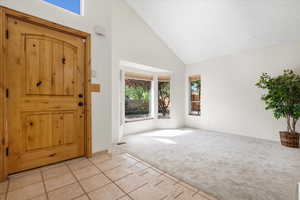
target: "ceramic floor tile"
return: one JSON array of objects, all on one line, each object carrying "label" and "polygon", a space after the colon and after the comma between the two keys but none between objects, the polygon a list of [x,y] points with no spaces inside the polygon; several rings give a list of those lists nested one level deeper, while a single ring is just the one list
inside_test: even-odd
[{"label": "ceramic floor tile", "polygon": [[162,174],[160,174],[156,171],[150,168],[148,168],[148,169],[137,172],[136,174],[143,177],[149,181],[154,178],[156,178],[160,176]]},{"label": "ceramic floor tile", "polygon": [[98,174],[102,172],[101,171],[93,165],[89,166],[87,166],[83,168],[76,170],[73,171],[73,172],[78,180],[79,180],[93,176]]},{"label": "ceramic floor tile", "polygon": [[144,163],[139,162],[135,164],[134,165],[129,167],[129,169],[133,171],[133,172],[137,172],[150,168],[148,166],[143,164]]},{"label": "ceramic floor tile", "polygon": [[82,186],[86,192],[90,192],[101,187],[102,187],[107,184],[111,182],[111,181],[102,174],[98,174],[98,175],[82,180],[80,182]]},{"label": "ceramic floor tile", "polygon": [[120,166],[120,164],[121,166],[120,161],[116,160],[109,160],[99,163],[94,164],[100,169],[100,170],[104,172],[115,168]]},{"label": "ceramic floor tile", "polygon": [[117,200],[132,200],[127,196],[125,196],[119,199]]},{"label": "ceramic floor tile", "polygon": [[44,187],[43,183],[36,183],[20,189],[13,191],[8,193],[7,198],[7,200],[26,200],[31,199],[35,197],[37,197],[45,193],[44,188]]},{"label": "ceramic floor tile", "polygon": [[65,166],[65,163],[63,162],[59,163],[58,163],[50,165],[45,166],[40,169],[42,172],[47,171],[47,170],[59,167]]},{"label": "ceramic floor tile", "polygon": [[22,172],[10,175],[9,174],[9,179],[17,178],[25,176],[30,175],[37,173],[40,173],[40,169],[32,169],[34,170],[29,170]]},{"label": "ceramic floor tile", "polygon": [[192,195],[187,195],[184,193],[182,194],[175,199],[178,200],[210,200],[198,194]]},{"label": "ceramic floor tile", "polygon": [[49,179],[45,181],[46,191],[49,192],[59,188],[73,183],[77,181],[76,180],[74,176],[70,173],[67,173],[67,174],[53,178]]},{"label": "ceramic floor tile", "polygon": [[48,193],[49,200],[69,200],[73,199],[77,197],[79,197],[84,194],[83,190],[81,188],[78,183],[73,183],[75,184],[65,186],[65,187],[58,189]]},{"label": "ceramic floor tile", "polygon": [[111,180],[115,181],[129,175],[133,173],[133,171],[128,168],[127,168],[120,166],[118,167],[117,167],[113,169],[109,170],[105,172],[104,172],[106,176],[108,176]]},{"label": "ceramic floor tile", "polygon": [[99,153],[101,154],[97,154],[93,156],[94,157],[89,159],[89,160],[94,163],[97,164],[95,163],[100,163],[105,161],[113,159],[111,158],[113,157],[109,154],[103,153]]},{"label": "ceramic floor tile", "polygon": [[98,190],[94,191],[88,194],[92,200],[116,200],[120,198],[125,195],[118,187],[111,183],[111,184],[106,185],[106,186],[101,188]]},{"label": "ceramic floor tile", "polygon": [[[0,183],[0,200],[75,200],[168,200],[217,200],[200,191],[196,188],[181,181],[128,154],[121,151],[110,154],[96,154],[92,159],[80,158],[59,163],[9,176],[10,184],[8,181]],[[45,194],[44,184],[47,190],[49,199]],[[5,195],[9,184],[9,192],[6,198]],[[123,190],[131,196],[131,198],[122,191]],[[81,187],[77,181],[76,177],[80,181]],[[111,178],[115,183],[111,183]],[[44,177],[44,183],[41,183]],[[83,188],[88,195],[84,193]]]},{"label": "ceramic floor tile", "polygon": [[116,155],[124,154],[127,153],[125,149],[124,151],[122,148],[113,148],[112,150],[111,148],[110,154],[115,156]]},{"label": "ceramic floor tile", "polygon": [[34,173],[32,174],[31,174],[19,177],[14,178],[10,178],[9,189],[9,191],[11,191],[22,188],[23,187],[28,186],[35,183],[42,182],[42,177],[41,173]]},{"label": "ceramic floor tile", "polygon": [[122,155],[112,156],[112,159],[104,161],[105,162],[95,163],[98,168],[102,171],[104,172],[120,166],[122,165],[125,166],[133,165],[136,161],[133,159],[128,157],[124,154],[120,154]]},{"label": "ceramic floor tile", "polygon": [[77,198],[73,199],[76,200],[89,200],[88,196],[84,195],[82,196],[81,196]]},{"label": "ceramic floor tile", "polygon": [[198,189],[182,181],[181,181],[178,183],[185,187],[193,191],[197,192],[198,190]]},{"label": "ceramic floor tile", "polygon": [[117,181],[116,182],[117,185],[121,187],[124,191],[128,193],[146,184],[147,184],[148,181],[144,179],[136,174],[132,174],[130,175],[125,177]]},{"label": "ceramic floor tile", "polygon": [[207,199],[208,200],[217,200],[217,198],[216,198],[201,191],[198,191],[198,195],[199,195],[205,198],[205,200]]},{"label": "ceramic floor tile", "polygon": [[178,179],[172,176],[165,173],[162,175],[165,176],[170,179],[171,179],[175,182],[178,183],[176,182],[180,182]]},{"label": "ceramic floor tile", "polygon": [[176,192],[176,186],[175,182],[171,179],[166,177],[167,176],[160,176],[156,178],[151,180],[145,185],[134,191],[128,194],[136,200],[158,200],[166,198],[172,194],[176,195],[176,193],[180,194],[180,191]]},{"label": "ceramic floor tile", "polygon": [[121,161],[120,162],[121,166],[126,167],[130,167],[138,163],[139,161],[136,160],[129,157],[125,157],[127,158]]},{"label": "ceramic floor tile", "polygon": [[47,200],[47,197],[44,193],[43,195],[35,197],[36,198],[30,199],[33,200]]},{"label": "ceramic floor tile", "polygon": [[146,170],[136,173],[129,175],[117,181],[116,180],[116,184],[120,186],[124,191],[128,193],[152,181],[160,176],[160,174],[155,171],[151,169],[146,169]]},{"label": "ceramic floor tile", "polygon": [[87,159],[82,159],[84,160],[79,160],[75,162],[70,162],[66,165],[68,165],[72,171],[83,169],[89,166],[90,166],[94,165]]},{"label": "ceramic floor tile", "polygon": [[69,165],[71,164],[75,164],[84,160],[88,160],[88,159],[84,157],[82,157],[78,158],[72,159],[64,162]]},{"label": "ceramic floor tile", "polygon": [[158,186],[154,186],[149,184],[147,184],[130,193],[128,194],[135,200],[159,200],[163,199],[167,197],[169,193],[169,191],[163,190]]},{"label": "ceramic floor tile", "polygon": [[48,180],[49,179],[54,178],[65,175],[66,174],[71,173],[68,167],[64,165],[65,166],[55,167],[57,168],[52,168],[48,170],[42,172],[43,176],[44,176],[44,180]]},{"label": "ceramic floor tile", "polygon": [[168,198],[164,199],[167,200],[176,200],[174,199],[190,200],[188,199],[192,200],[194,195],[196,194],[196,192],[188,189],[185,187],[179,184],[174,184],[174,185],[173,189],[169,192]]},{"label": "ceramic floor tile", "polygon": [[6,192],[7,190],[8,185],[8,181],[3,181],[5,182],[1,182],[0,185],[0,194],[2,194]]},{"label": "ceramic floor tile", "polygon": [[112,160],[118,161],[122,161],[127,159],[129,157],[124,153],[122,154],[115,155],[111,154],[112,156]]}]

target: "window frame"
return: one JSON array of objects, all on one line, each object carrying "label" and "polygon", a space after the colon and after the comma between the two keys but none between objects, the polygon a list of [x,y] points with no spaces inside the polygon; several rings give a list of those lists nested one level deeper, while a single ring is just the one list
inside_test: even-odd
[{"label": "window frame", "polygon": [[[171,107],[172,103],[171,102],[172,102],[171,93],[171,76],[158,76],[157,83],[157,110],[158,108],[157,113],[157,118],[158,120],[171,119]],[[168,116],[164,117],[162,117],[160,116],[159,107],[159,86],[160,82],[168,82],[170,86],[169,89],[169,94],[170,92],[169,96],[170,102],[169,109],[169,113]],[[167,80],[160,80],[160,77],[169,77],[167,78],[165,79]]]},{"label": "window frame", "polygon": [[[153,106],[152,107],[153,103],[154,95],[153,96],[154,89],[153,84],[154,82],[152,77],[152,80],[146,80],[142,78],[142,76],[140,77],[134,78],[129,78],[125,77],[124,80],[124,117],[125,123],[128,123],[142,121],[150,120],[154,119]],[[151,87],[149,93],[149,112],[148,116],[139,117],[131,118],[126,118],[126,96],[125,98],[126,92],[126,80],[134,80],[145,81],[149,81],[151,85]],[[146,74],[145,77],[147,77]],[[143,75],[142,73],[141,75]]]},{"label": "window frame", "polygon": [[[193,75],[191,76],[190,76],[188,81],[189,85],[189,115],[192,116],[197,116],[197,117],[201,116],[201,89],[202,84],[201,83],[202,83],[201,76],[199,75]],[[200,83],[198,90],[199,90],[199,100],[197,101],[193,101],[192,98],[192,82],[194,82],[195,81],[200,81]],[[192,113],[197,111],[192,111],[193,102],[194,103],[199,103],[200,109],[200,111],[197,113]]]},{"label": "window frame", "polygon": [[40,0],[44,3],[55,7],[63,10],[66,12],[68,12],[75,15],[80,16],[84,16],[85,0],[79,0],[80,2],[80,13],[74,12],[66,8],[64,8],[60,6],[47,1],[48,0]]}]

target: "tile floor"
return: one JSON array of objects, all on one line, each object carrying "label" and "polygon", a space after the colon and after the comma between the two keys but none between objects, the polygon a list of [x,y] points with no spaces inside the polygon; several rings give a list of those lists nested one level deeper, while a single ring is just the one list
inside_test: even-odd
[{"label": "tile floor", "polygon": [[115,152],[111,154],[104,153],[95,155],[92,159],[80,158],[24,172],[10,176],[8,181],[0,183],[0,200],[95,200],[214,200],[214,198],[210,197],[197,189],[182,182],[171,176],[128,154],[123,152]]}]

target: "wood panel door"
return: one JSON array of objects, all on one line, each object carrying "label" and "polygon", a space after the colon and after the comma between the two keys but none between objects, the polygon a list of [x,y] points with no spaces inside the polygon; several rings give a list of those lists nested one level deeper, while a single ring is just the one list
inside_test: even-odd
[{"label": "wood panel door", "polygon": [[9,146],[8,159],[8,173],[12,173],[45,165],[72,158],[83,156],[85,153],[85,111],[84,107],[85,65],[85,42],[82,38],[49,29],[17,19],[9,16],[6,20],[9,36],[6,42],[7,49],[6,56],[6,60],[7,110],[7,125]]}]

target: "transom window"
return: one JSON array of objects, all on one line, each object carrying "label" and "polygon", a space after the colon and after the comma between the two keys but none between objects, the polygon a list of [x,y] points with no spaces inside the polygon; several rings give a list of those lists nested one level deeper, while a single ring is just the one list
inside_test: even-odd
[{"label": "transom window", "polygon": [[42,0],[44,1],[54,5],[62,8],[71,12],[75,13],[79,15],[83,15],[83,11],[82,13],[83,8],[82,4],[83,0]]},{"label": "transom window", "polygon": [[189,77],[190,89],[190,113],[188,114],[193,115],[200,116],[201,112],[201,79],[200,75],[194,75],[196,76],[191,76]]}]

